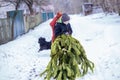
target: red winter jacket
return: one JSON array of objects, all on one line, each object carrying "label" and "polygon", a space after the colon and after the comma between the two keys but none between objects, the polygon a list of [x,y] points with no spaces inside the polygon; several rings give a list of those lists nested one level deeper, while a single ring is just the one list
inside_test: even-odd
[{"label": "red winter jacket", "polygon": [[61,11],[60,13],[59,11],[57,14],[50,23],[50,25],[52,29],[52,42],[54,42],[55,36],[54,31],[54,27],[56,23],[56,22],[62,15]]}]

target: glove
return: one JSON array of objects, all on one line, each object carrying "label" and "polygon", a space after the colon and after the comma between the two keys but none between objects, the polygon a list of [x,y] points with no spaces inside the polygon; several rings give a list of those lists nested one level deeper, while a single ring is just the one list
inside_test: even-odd
[{"label": "glove", "polygon": [[61,12],[57,12],[57,13],[56,17],[59,18],[63,15],[62,14]]}]

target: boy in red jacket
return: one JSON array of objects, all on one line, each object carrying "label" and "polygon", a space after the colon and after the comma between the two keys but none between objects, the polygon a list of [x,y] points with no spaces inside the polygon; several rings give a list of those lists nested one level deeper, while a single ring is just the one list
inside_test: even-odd
[{"label": "boy in red jacket", "polygon": [[59,11],[57,14],[50,23],[50,25],[52,29],[52,41],[53,43],[55,38],[54,29],[55,25],[57,21],[62,15],[61,11],[60,13]]}]

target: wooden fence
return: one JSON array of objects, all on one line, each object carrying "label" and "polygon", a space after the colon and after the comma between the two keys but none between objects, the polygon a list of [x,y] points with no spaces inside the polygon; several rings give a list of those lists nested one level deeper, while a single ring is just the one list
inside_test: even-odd
[{"label": "wooden fence", "polygon": [[[8,11],[7,13],[7,17],[9,20],[10,26],[12,27],[11,31],[12,29],[12,38],[14,39],[19,36],[23,34],[24,32],[25,34],[24,23],[23,14],[23,10],[20,10],[16,11]],[[14,24],[13,22],[14,20]],[[12,23],[13,23],[13,24],[12,25]]]},{"label": "wooden fence", "polygon": [[0,44],[6,43],[7,42],[11,40],[12,39],[11,34],[11,27],[9,21],[10,20],[6,18],[4,19],[0,19]]},{"label": "wooden fence", "polygon": [[[33,15],[26,15],[24,16],[20,14],[18,14],[18,17],[17,16],[15,17],[18,18],[19,19],[16,19],[15,19],[14,23],[15,21],[14,26],[14,30],[12,30],[12,21],[10,20],[12,20],[10,16],[13,15],[13,11],[12,13],[11,11],[9,17],[4,19],[0,19],[0,45],[4,43],[9,42],[9,41],[14,39],[18,36],[28,32],[31,28],[32,29],[38,25],[46,20],[47,20],[54,17],[53,14],[54,13],[49,13],[49,15],[43,16],[44,13],[40,13]],[[20,25],[17,24],[23,24],[23,20],[22,22],[21,19],[19,20],[20,17],[19,16],[23,17],[24,23],[23,28],[22,26],[22,29]],[[12,32],[14,35],[14,37],[12,37]],[[23,29],[24,27],[24,31]]]},{"label": "wooden fence", "polygon": [[28,15],[30,16],[26,15],[24,17],[24,22],[25,28],[25,32],[27,32],[31,29],[33,29],[33,28],[41,23],[42,23],[43,19],[42,21],[42,17],[40,13],[39,14],[33,15]]}]

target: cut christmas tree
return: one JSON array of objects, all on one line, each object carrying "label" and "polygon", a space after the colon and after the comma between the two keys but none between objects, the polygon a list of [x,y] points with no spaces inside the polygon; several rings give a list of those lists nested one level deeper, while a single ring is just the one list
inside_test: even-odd
[{"label": "cut christmas tree", "polygon": [[77,76],[78,77],[81,77],[85,75],[86,73],[87,75],[88,70],[91,70],[93,72],[94,67],[94,63],[87,59],[87,57],[85,51],[83,47],[78,40],[69,35],[64,35],[64,34],[62,35],[57,37],[51,47],[51,59],[46,68],[44,72],[39,75],[43,76],[41,75],[45,74],[45,80],[51,80],[49,79],[53,78],[57,80],[75,80]]}]

